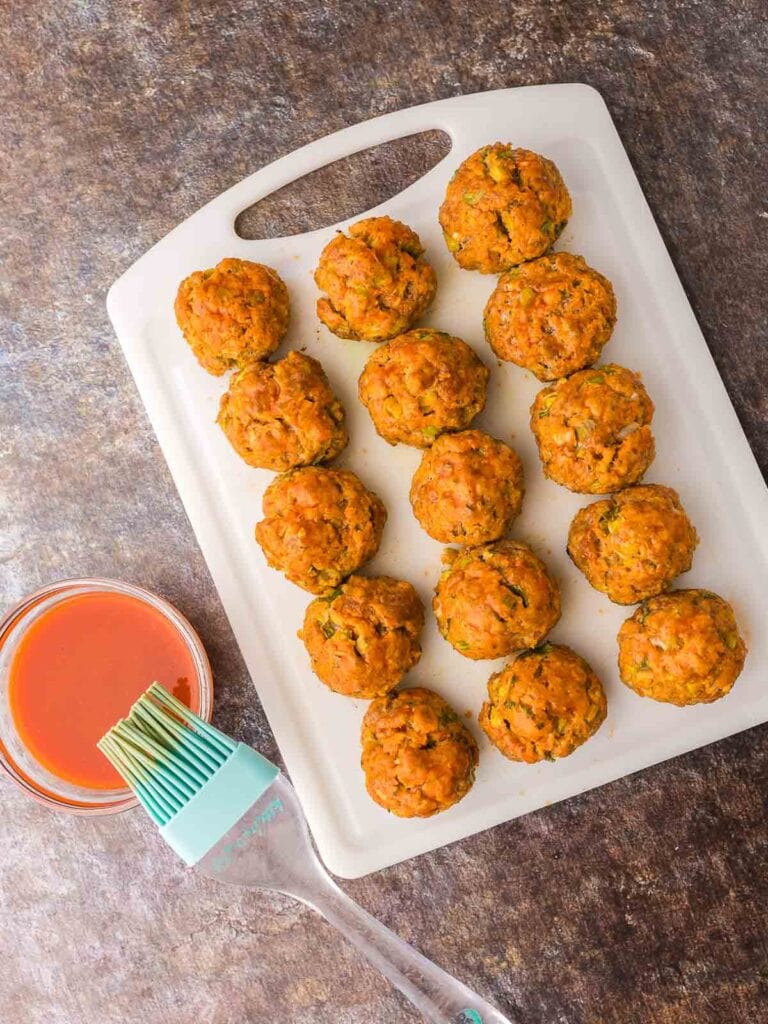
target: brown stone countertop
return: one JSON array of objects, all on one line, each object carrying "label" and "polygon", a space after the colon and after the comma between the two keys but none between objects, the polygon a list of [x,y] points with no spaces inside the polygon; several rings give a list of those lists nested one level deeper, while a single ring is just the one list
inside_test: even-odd
[{"label": "brown stone countertop", "polygon": [[[4,607],[50,579],[75,575],[112,575],[143,584],[175,601],[197,626],[210,652],[219,686],[215,722],[277,760],[277,750],[105,313],[105,289],[143,251],[210,198],[267,162],[337,128],[415,103],[476,91],[532,83],[582,81],[599,88],[608,103],[758,460],[768,467],[766,305],[768,211],[764,190],[768,30],[761,0],[451,2],[304,2],[125,0],[8,0],[0,5],[0,179],[3,208],[0,247],[0,602]],[[768,1019],[767,875],[768,729],[760,728],[346,886],[359,903],[523,1024],[764,1024]],[[49,814],[0,779],[0,1016],[5,1024],[406,1024],[417,1019],[407,1005],[311,912],[282,897],[220,888],[183,869],[141,813],[95,820]],[[334,198],[355,214],[362,189],[397,191],[397,162],[372,158],[361,176],[323,185],[309,212]],[[303,223],[308,196],[281,197],[263,215],[269,224]]]}]

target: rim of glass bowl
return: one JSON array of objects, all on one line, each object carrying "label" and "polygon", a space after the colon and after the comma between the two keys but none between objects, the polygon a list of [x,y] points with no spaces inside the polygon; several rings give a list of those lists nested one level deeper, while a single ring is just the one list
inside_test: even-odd
[{"label": "rim of glass bowl", "polygon": [[40,765],[25,749],[16,732],[8,700],[9,670],[17,645],[29,626],[44,612],[56,604],[77,594],[109,592],[121,593],[139,599],[161,613],[172,623],[187,645],[196,668],[200,701],[199,716],[210,721],[213,699],[213,681],[209,660],[198,634],[186,618],[168,601],[139,586],[112,579],[83,577],[55,581],[29,594],[3,615],[0,621],[0,766],[21,789],[34,799],[49,807],[81,815],[118,813],[137,805],[137,799],[128,787],[112,790],[85,789],[59,779]]}]

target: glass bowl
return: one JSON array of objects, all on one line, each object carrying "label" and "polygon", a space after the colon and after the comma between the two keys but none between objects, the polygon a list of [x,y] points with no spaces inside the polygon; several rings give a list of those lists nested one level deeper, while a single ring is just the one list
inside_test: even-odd
[{"label": "glass bowl", "polygon": [[9,702],[9,685],[10,667],[19,643],[32,623],[51,607],[76,595],[109,592],[123,594],[140,600],[162,614],[174,627],[188,648],[196,669],[200,706],[191,709],[207,721],[211,718],[213,695],[213,679],[207,655],[198,635],[186,618],[167,601],[140,587],[118,581],[95,578],[80,578],[54,582],[29,595],[6,613],[0,621],[0,767],[30,796],[49,807],[77,814],[103,814],[120,812],[136,805],[138,801],[129,787],[107,790],[87,789],[58,778],[41,765],[24,746],[17,732]]}]

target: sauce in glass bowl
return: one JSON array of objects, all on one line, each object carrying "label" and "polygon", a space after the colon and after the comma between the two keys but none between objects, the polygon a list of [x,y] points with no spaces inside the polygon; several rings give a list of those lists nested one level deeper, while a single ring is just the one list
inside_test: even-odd
[{"label": "sauce in glass bowl", "polygon": [[156,680],[204,718],[210,718],[212,691],[210,666],[199,638],[187,620],[170,604],[141,588],[109,580],[70,580],[54,584],[30,596],[7,615],[0,626],[0,763],[26,791],[47,803],[82,812],[117,811],[136,802],[124,783],[95,744],[118,719],[125,717],[134,701]]}]

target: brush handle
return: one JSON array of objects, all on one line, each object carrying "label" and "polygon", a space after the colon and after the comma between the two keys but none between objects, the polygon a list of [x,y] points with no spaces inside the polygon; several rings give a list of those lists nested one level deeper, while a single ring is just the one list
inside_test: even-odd
[{"label": "brush handle", "polygon": [[322,882],[318,877],[315,892],[293,894],[317,911],[344,935],[369,961],[373,967],[381,973],[433,1024],[512,1024],[507,1018],[463,984],[438,967],[361,908],[349,897],[323,872]]},{"label": "brush handle", "polygon": [[[240,780],[230,775],[226,778],[227,790],[262,793],[224,835],[220,820],[216,822],[220,839],[196,865],[205,876],[235,885],[260,886],[284,893],[303,902],[318,912],[335,927],[433,1024],[512,1024],[509,1020],[468,988],[432,963],[357,905],[335,884],[321,864],[312,846],[304,815],[293,787],[281,773],[265,790],[260,783],[254,786],[244,775]],[[218,815],[226,803],[225,794],[216,791],[215,811]],[[200,795],[189,805],[193,810],[200,806]],[[213,816],[211,808],[205,803],[205,810]],[[197,820],[201,828],[206,816]]]}]

